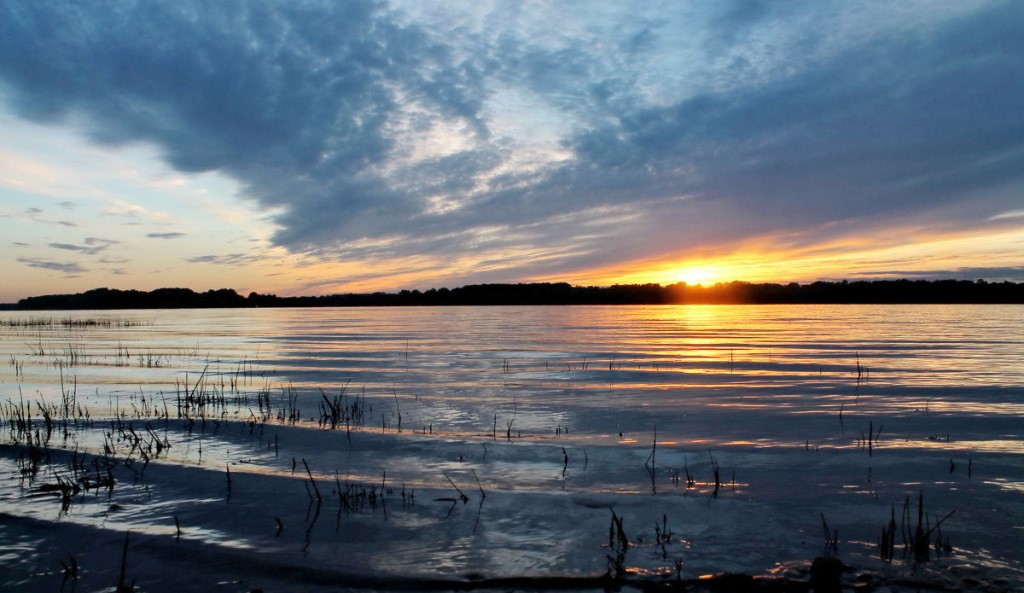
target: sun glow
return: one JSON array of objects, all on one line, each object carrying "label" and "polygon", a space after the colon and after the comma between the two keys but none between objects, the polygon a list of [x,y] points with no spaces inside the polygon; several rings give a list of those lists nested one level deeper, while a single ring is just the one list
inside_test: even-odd
[{"label": "sun glow", "polygon": [[690,267],[677,270],[669,275],[675,278],[677,282],[684,282],[689,285],[710,285],[721,279],[719,274],[715,269],[706,267]]}]

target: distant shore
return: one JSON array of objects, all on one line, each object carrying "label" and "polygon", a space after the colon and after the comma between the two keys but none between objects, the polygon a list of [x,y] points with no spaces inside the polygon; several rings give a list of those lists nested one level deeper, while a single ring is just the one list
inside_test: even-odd
[{"label": "distant shore", "polygon": [[737,282],[721,283],[709,286],[681,283],[664,286],[656,284],[616,285],[606,287],[576,286],[565,283],[481,284],[450,289],[404,290],[394,293],[383,292],[284,297],[253,292],[245,297],[228,288],[198,292],[185,288],[164,288],[148,291],[99,288],[81,293],[45,295],[25,298],[16,304],[0,305],[2,310],[80,310],[281,307],[435,306],[556,305],[755,304],[1024,304],[1024,283],[951,280],[881,280],[777,284]]}]

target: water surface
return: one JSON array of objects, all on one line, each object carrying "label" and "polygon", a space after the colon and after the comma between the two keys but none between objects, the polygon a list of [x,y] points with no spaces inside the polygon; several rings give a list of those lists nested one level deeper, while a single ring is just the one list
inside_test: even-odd
[{"label": "water surface", "polygon": [[[609,568],[608,527],[614,509],[633,542],[624,562],[632,571],[703,573],[739,570],[758,573],[823,554],[823,519],[839,532],[837,556],[867,571],[1020,579],[1016,563],[1024,549],[1024,306],[585,306],[223,310],[6,313],[0,327],[0,400],[4,406],[0,542],[6,551],[52,540],[60,551],[0,555],[8,586],[30,590],[62,579],[60,563],[72,556],[93,567],[86,580],[107,586],[119,567],[92,551],[108,547],[116,559],[126,530],[141,540],[136,577],[153,591],[190,555],[222,558],[205,570],[209,579],[317,585],[352,574],[435,575],[600,574]],[[938,549],[929,563],[879,560],[880,527],[923,494]],[[103,473],[116,484],[62,496],[53,487]],[[267,570],[248,574],[239,565],[256,555]],[[34,424],[28,434],[16,426],[26,409]],[[330,404],[343,412],[330,426]]]}]

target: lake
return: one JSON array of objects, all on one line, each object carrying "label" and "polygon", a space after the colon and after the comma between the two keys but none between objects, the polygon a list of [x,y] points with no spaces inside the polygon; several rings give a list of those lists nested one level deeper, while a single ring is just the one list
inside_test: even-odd
[{"label": "lake", "polygon": [[810,560],[828,554],[855,568],[846,578],[913,591],[912,583],[1008,591],[1024,582],[1024,306],[709,306],[705,305],[0,312],[0,481],[0,590],[112,590],[122,577],[140,590],[303,591],[329,586],[422,587],[438,579],[618,575],[633,579],[688,579],[731,571],[805,582]]}]

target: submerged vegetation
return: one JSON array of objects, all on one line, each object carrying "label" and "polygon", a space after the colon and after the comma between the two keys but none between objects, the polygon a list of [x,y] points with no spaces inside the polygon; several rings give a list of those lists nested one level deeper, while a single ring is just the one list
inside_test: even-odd
[{"label": "submerged vegetation", "polygon": [[615,285],[610,287],[576,286],[564,283],[491,284],[473,285],[450,289],[404,290],[396,293],[344,294],[284,297],[252,292],[246,298],[229,288],[198,293],[186,288],[164,288],[151,291],[125,290],[102,288],[76,294],[43,295],[21,299],[16,306],[22,310],[217,308],[267,307],[422,306],[485,305],[682,304],[875,304],[898,303],[917,304],[1024,303],[1024,283],[950,280],[880,280],[873,281],[794,283],[788,284],[733,282],[710,285],[670,284]]}]

